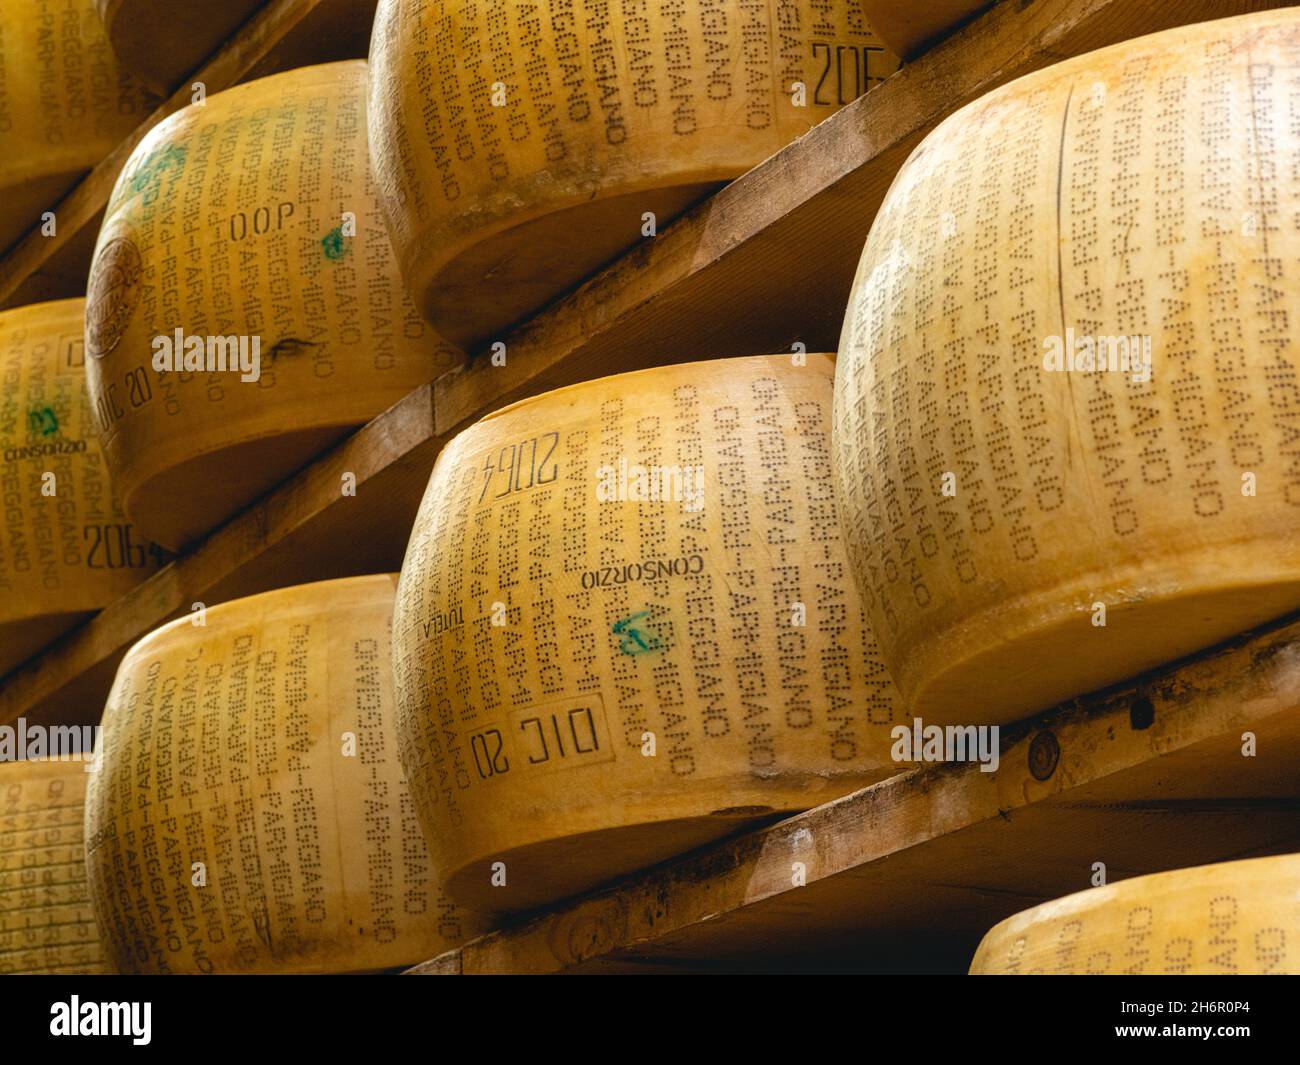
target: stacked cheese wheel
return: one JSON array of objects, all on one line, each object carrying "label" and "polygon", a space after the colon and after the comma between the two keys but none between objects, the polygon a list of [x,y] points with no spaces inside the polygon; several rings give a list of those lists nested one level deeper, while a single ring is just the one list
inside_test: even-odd
[{"label": "stacked cheese wheel", "polygon": [[961,24],[992,4],[995,0],[924,0],[923,4],[908,0],[864,0],[864,6],[873,26],[885,43],[899,55],[909,59],[938,41]]},{"label": "stacked cheese wheel", "polygon": [[88,775],[86,761],[35,761],[0,762],[0,973],[94,974],[104,970],[98,933],[87,893],[83,840],[83,805]]},{"label": "stacked cheese wheel", "polygon": [[7,0],[0,8],[0,140],[5,150],[0,155],[0,253],[9,247],[69,190],[83,173],[93,167],[148,115],[158,101],[119,68],[95,12],[93,0]]},{"label": "stacked cheese wheel", "polygon": [[203,618],[181,618],[139,641],[123,660],[105,711],[100,761],[87,795],[86,852],[92,899],[111,963],[120,971],[148,973],[325,972],[389,969],[434,957],[471,930],[438,888],[401,770],[392,725],[389,626],[396,577],[380,575],[294,587],[209,608]]},{"label": "stacked cheese wheel", "polygon": [[1300,10],[1293,8],[1168,31],[1071,60],[1004,86],[949,117],[919,146],[897,177],[874,224],[852,290],[836,383],[835,442],[849,550],[882,651],[907,705],[937,722],[1003,722],[1168,661],[1300,607],[1300,273],[1300,186],[1295,165],[1300,149],[1288,72],[1300,58]]},{"label": "stacked cheese wheel", "polygon": [[173,115],[149,132],[123,170],[109,204],[90,275],[86,322],[87,374],[106,454],[132,521],[155,541],[176,549],[211,529],[332,443],[453,363],[456,356],[422,322],[406,296],[376,203],[367,157],[364,61],[354,61],[296,70],[227,90]]},{"label": "stacked cheese wheel", "polygon": [[1291,855],[1225,863],[1144,876],[1081,892],[1025,911],[998,924],[984,938],[970,967],[973,975],[1038,974],[1300,974],[1300,856]]},{"label": "stacked cheese wheel", "polygon": [[172,0],[94,0],[113,50],[120,62],[154,92],[169,93],[183,76],[197,69],[261,4],[263,0],[188,0],[184,4]]},{"label": "stacked cheese wheel", "polygon": [[419,307],[443,334],[464,346],[499,337],[505,327],[543,306],[712,190],[754,166],[894,70],[896,63],[872,33],[860,0],[759,0],[738,5],[704,1],[543,6],[483,5],[463,0],[380,0],[371,45],[372,154],[386,213],[405,275]]},{"label": "stacked cheese wheel", "polygon": [[815,806],[887,775],[894,694],[862,616],[842,549],[830,464],[831,357],[789,355],[735,359],[642,371],[568,387],[500,410],[457,437],[438,458],[408,547],[394,618],[394,659],[403,760],[436,864],[453,896],[481,910],[520,910],[571,894],[690,849],[760,819]]},{"label": "stacked cheese wheel", "polygon": [[0,676],[133,586],[160,565],[161,553],[138,534],[124,516],[112,490],[97,439],[84,381],[82,336],[84,300],[72,299],[0,312],[0,530]]}]

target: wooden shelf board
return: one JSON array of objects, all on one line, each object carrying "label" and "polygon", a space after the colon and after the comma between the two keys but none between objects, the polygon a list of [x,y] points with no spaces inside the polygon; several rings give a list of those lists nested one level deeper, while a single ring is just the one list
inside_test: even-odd
[{"label": "wooden shelf board", "polygon": [[[199,600],[206,604],[300,582],[397,568],[432,462],[446,440],[484,414],[524,396],[596,376],[680,361],[785,350],[798,339],[811,350],[834,350],[851,281],[871,221],[898,167],[927,130],[953,110],[996,85],[1058,59],[1167,26],[1280,5],[1266,0],[1186,0],[1178,5],[1121,0],[1038,0],[1034,4],[1000,3],[983,17],[725,188],[507,336],[507,365],[498,368],[482,356],[414,392],[147,581],[0,682],[0,725],[24,716],[36,722],[96,722],[116,663],[134,641]],[[343,0],[275,0],[198,74],[213,90],[274,64],[336,19],[349,25]],[[65,209],[88,225],[107,197],[112,178],[142,133],[128,140],[65,200]],[[0,304],[30,283],[52,251],[28,238],[0,267]],[[357,474],[357,497],[340,497],[343,471]],[[76,239],[70,219],[61,213],[59,242]],[[189,98],[178,93],[159,110],[166,114]]]},{"label": "wooden shelf board", "polygon": [[[511,928],[495,932],[410,971],[431,974],[591,972],[698,968],[818,968],[872,971],[962,971],[985,930],[1016,911],[1089,887],[1093,862],[1105,862],[1108,881],[1207,862],[1300,851],[1300,621],[1299,615],[1128,685],[1077,700],[1003,734],[1002,762],[994,774],[970,764],[918,768],[824,806],[677,860]],[[1046,781],[1036,779],[1028,767],[1028,747],[1047,730],[1059,743],[1060,761]],[[806,863],[807,885],[792,887],[792,862]],[[1259,753],[1244,758],[1241,734],[1254,731]],[[1132,708],[1148,704],[1153,715],[1147,728]]]},{"label": "wooden shelf board", "polygon": [[365,56],[368,50],[369,32],[377,0],[271,0],[242,29],[150,115],[55,206],[57,233],[50,238],[33,229],[0,260],[0,309],[83,294],[99,227],[116,179],[133,150],[156,123],[191,103],[193,81],[203,82],[209,95],[242,82],[301,65]]}]

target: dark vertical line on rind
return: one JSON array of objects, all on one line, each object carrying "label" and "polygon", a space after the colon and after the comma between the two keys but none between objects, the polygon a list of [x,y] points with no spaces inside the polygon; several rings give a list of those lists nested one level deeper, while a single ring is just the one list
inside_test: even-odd
[{"label": "dark vertical line on rind", "polygon": [[1062,219],[1064,162],[1067,131],[1074,86],[1071,82],[1063,117],[1058,156],[1058,168],[1056,196],[1056,220],[1058,272],[1058,302],[1063,342],[1067,325],[1065,317],[1065,299],[1063,285],[1063,224]]},{"label": "dark vertical line on rind", "polygon": [[[1066,137],[1074,87],[1073,81],[1069,89],[1063,116],[1058,154],[1058,167],[1056,197],[1056,224],[1058,301],[1062,345],[1064,345],[1067,333],[1065,310],[1063,259],[1063,223],[1062,218],[1063,204],[1064,164]],[[1072,435],[1079,434],[1081,454],[1084,454],[1082,435],[1075,419],[1071,418],[1073,433],[1065,433],[1066,447],[1065,465],[1067,469],[1072,465],[1073,458]],[[1074,409],[1072,373],[1066,368],[1065,383],[1071,409]]]}]

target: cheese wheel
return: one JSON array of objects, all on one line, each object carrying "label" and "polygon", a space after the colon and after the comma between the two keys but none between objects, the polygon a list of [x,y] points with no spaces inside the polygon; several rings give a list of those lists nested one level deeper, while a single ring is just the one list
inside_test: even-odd
[{"label": "cheese wheel", "polygon": [[155,108],[159,102],[117,65],[91,0],[6,0],[0,7],[0,140],[5,150],[0,155],[0,253],[8,249],[74,186],[81,176],[99,162]]},{"label": "cheese wheel", "polygon": [[1159,665],[1300,607],[1300,184],[1300,141],[1287,70],[1300,61],[1300,9],[1288,9],[1172,30],[1085,55],[1006,85],[954,114],[924,140],[898,175],[871,230],[850,298],[836,385],[834,445],[849,550],[884,657],[908,707],[936,722],[1004,722]]},{"label": "cheese wheel", "polygon": [[106,454],[131,519],[155,541],[176,549],[219,524],[333,443],[454,363],[457,356],[423,324],[405,292],[377,205],[367,162],[364,60],[299,69],[232,88],[175,114],[154,128],[134,152],[116,185],[97,244],[89,281],[86,329],[87,375]]},{"label": "cheese wheel", "polygon": [[741,358],[634,372],[565,388],[497,411],[454,439],[437,459],[408,547],[393,620],[400,748],[426,837],[451,894],[485,911],[520,910],[564,897],[695,847],[756,821],[815,806],[889,775],[894,692],[878,658],[843,556],[830,465],[831,356]]},{"label": "cheese wheel", "polygon": [[386,215],[408,285],[425,316],[448,338],[466,347],[499,337],[505,328],[547,304],[650,233],[651,213],[656,231],[695,202],[763,160],[896,69],[866,21],[861,0],[681,0],[672,4],[635,0],[540,5],[460,0],[379,0],[371,47],[372,157]]},{"label": "cheese wheel", "polygon": [[169,93],[185,75],[197,70],[261,5],[262,0],[191,0],[183,4],[172,0],[94,0],[115,54],[121,63],[154,92]]},{"label": "cheese wheel", "polygon": [[864,7],[873,27],[886,45],[901,57],[909,60],[955,30],[982,10],[991,6],[994,0],[925,0],[921,3],[904,0],[864,0]]},{"label": "cheese wheel", "polygon": [[83,359],[83,299],[69,299],[0,312],[0,676],[128,590],[159,566],[165,558],[158,548],[142,539],[127,521],[109,483],[84,382]]},{"label": "cheese wheel", "polygon": [[87,888],[83,841],[83,808],[89,762],[35,760],[0,763],[0,973],[87,975],[105,972],[102,953]]},{"label": "cheese wheel", "polygon": [[203,626],[183,617],[135,643],[120,666],[104,715],[99,760],[87,794],[87,864],[92,898],[110,962],[118,971],[136,973],[288,973],[366,971],[404,966],[436,956],[473,928],[439,890],[399,763],[393,729],[389,629],[396,576],[376,575],[288,588],[208,608]]},{"label": "cheese wheel", "polygon": [[1034,907],[998,923],[982,940],[969,971],[976,975],[1061,974],[1212,975],[1300,974],[1300,856],[1291,855],[1222,863],[1143,876],[1084,891]]}]

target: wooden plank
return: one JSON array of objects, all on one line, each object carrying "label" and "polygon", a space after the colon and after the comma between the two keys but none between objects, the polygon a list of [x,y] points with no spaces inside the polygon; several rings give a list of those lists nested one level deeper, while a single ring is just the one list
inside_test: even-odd
[{"label": "wooden plank", "polygon": [[[1268,0],[1189,0],[1177,5],[1153,5],[1130,0],[1038,0],[1033,5],[1003,4],[699,206],[510,335],[505,367],[481,356],[408,397],[339,448],[216,532],[196,549],[7,678],[0,688],[0,723],[29,719],[97,721],[111,671],[127,645],[198,600],[207,603],[287,584],[397,566],[432,462],[446,439],[479,417],[513,400],[589,377],[673,362],[781,350],[802,339],[810,351],[835,349],[848,291],[870,222],[896,170],[922,135],[947,113],[995,85],[1059,58],[1170,25],[1279,5]],[[312,14],[326,18],[325,0],[279,0],[204,69],[229,79],[256,66]],[[354,501],[338,498],[338,474],[355,467],[371,471]],[[71,199],[91,197],[84,184]]]},{"label": "wooden plank", "polygon": [[[696,853],[518,926],[488,935],[411,971],[419,973],[527,973],[619,971],[623,966],[870,970],[962,971],[984,931],[1013,912],[1090,886],[1094,862],[1105,862],[1108,880],[1221,860],[1295,851],[1300,839],[1300,614],[1118,689],[1077,700],[1003,734],[1001,764],[993,774],[970,762],[913,770],[815,810]],[[1049,732],[1060,754],[1051,773],[1031,772],[1029,751],[1044,749]],[[792,887],[792,862],[805,863],[808,885]],[[1253,731],[1259,753],[1244,758],[1241,736]]]},{"label": "wooden plank", "polygon": [[34,229],[0,261],[0,309],[84,294],[96,236],[116,178],[135,147],[156,123],[191,103],[193,82],[202,81],[209,95],[241,82],[303,64],[366,56],[376,0],[273,0],[144,121],[55,206],[57,233],[49,238]]}]

